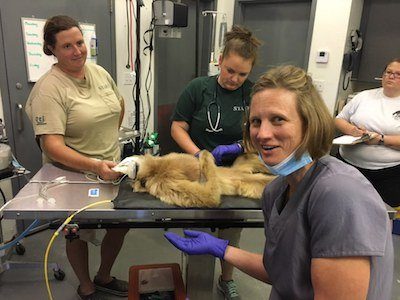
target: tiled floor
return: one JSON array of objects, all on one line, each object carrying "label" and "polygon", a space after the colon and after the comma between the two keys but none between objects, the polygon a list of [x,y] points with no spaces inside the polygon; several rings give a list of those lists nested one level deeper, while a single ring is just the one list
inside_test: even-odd
[{"label": "tiled floor", "polygon": [[[136,229],[130,231],[126,238],[124,246],[113,269],[113,275],[124,279],[128,279],[128,270],[131,265],[177,262],[181,264],[182,259],[179,251],[172,247],[163,237],[163,229]],[[32,300],[41,299],[47,299],[42,269],[34,270],[8,270],[0,276],[0,299],[14,300],[27,299]],[[64,239],[61,235],[56,241],[51,251],[49,261],[59,262],[66,274],[65,281],[57,281],[52,278],[51,283],[52,292],[55,300],[67,300],[78,299],[75,291],[78,283],[67,261],[64,246]],[[250,277],[236,270],[234,277],[243,299],[268,299],[269,291],[269,286]],[[43,261],[46,246],[50,238],[51,231],[46,231],[28,238],[24,242],[27,251],[24,256],[13,255],[12,259],[22,261]],[[241,247],[247,250],[261,253],[264,245],[263,229],[244,229],[242,234]],[[395,270],[392,300],[400,300],[400,236],[394,234],[395,256]],[[91,273],[94,274],[99,262],[99,248],[92,245],[90,249],[91,255]],[[215,287],[212,300],[222,300],[223,298]],[[215,278],[219,275],[220,265],[216,264]],[[124,299],[116,297],[111,299]],[[173,230],[179,233],[180,230]]]}]

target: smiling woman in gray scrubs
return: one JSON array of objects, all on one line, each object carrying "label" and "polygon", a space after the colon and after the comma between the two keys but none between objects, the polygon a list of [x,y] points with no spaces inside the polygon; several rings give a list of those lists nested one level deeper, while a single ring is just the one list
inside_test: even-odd
[{"label": "smiling woman in gray scrubs", "polygon": [[228,245],[228,241],[200,232],[187,232],[190,238],[184,238],[172,233],[166,233],[166,237],[178,248],[189,254],[210,254],[225,260],[255,278],[272,284],[271,299],[390,299],[393,274],[393,249],[390,223],[384,202],[371,184],[357,169],[328,155],[333,137],[333,120],[323,101],[313,85],[312,80],[302,69],[292,66],[285,66],[272,69],[262,76],[254,86],[247,131],[253,145],[270,171],[279,176],[265,188],[262,203],[265,220],[265,247],[263,255],[251,253]]}]

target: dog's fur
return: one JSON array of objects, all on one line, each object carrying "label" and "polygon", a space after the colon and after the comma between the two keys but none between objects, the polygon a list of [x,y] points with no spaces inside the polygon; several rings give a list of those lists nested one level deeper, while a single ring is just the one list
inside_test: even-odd
[{"label": "dog's fur", "polygon": [[259,199],[264,188],[275,176],[269,174],[267,170],[255,154],[246,154],[239,156],[231,167],[216,167],[213,156],[207,151],[201,151],[199,159],[191,155],[180,153],[171,153],[160,157],[156,157],[149,155],[142,156],[138,164],[139,168],[136,177],[132,185],[135,192],[147,192],[166,203],[183,207],[217,207],[220,203],[221,195],[239,195],[245,197]]}]

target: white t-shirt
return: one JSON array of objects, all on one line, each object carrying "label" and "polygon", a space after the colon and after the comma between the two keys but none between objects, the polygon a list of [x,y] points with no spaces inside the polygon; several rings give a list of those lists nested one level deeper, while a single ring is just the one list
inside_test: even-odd
[{"label": "white t-shirt", "polygon": [[[370,131],[385,135],[400,135],[400,97],[396,97],[392,98],[388,97],[383,94],[383,88],[364,91],[356,95],[342,110],[337,117],[345,120],[359,127],[365,127],[367,131]],[[362,143],[360,144],[346,146],[342,145],[339,150],[342,157],[350,163],[358,167],[368,169],[380,169],[395,166],[400,164],[400,151],[388,147],[383,145],[369,145]]]}]

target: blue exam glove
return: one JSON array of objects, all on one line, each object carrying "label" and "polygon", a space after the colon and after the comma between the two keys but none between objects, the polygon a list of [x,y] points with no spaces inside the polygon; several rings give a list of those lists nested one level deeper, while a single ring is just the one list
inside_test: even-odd
[{"label": "blue exam glove", "polygon": [[184,252],[190,255],[197,255],[210,254],[223,260],[225,253],[229,241],[225,240],[219,239],[211,235],[204,232],[198,231],[184,230],[184,234],[189,238],[182,237],[174,233],[170,232],[165,233],[164,235],[175,247]]},{"label": "blue exam glove", "polygon": [[217,165],[219,166],[223,164],[223,162],[224,158],[232,161],[233,160],[239,155],[243,153],[243,147],[238,143],[233,143],[235,144],[225,145],[220,145],[215,148],[212,152],[212,154],[214,157]]}]

